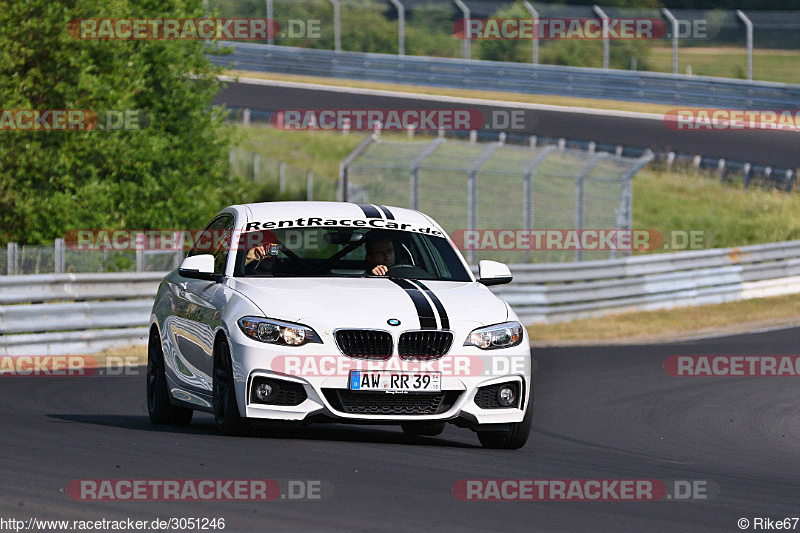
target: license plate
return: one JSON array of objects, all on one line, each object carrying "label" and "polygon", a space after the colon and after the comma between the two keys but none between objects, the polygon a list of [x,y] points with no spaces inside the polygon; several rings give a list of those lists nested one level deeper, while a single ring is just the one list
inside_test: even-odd
[{"label": "license plate", "polygon": [[350,371],[349,390],[372,390],[395,391],[441,391],[441,372],[418,373],[396,372],[382,372]]}]

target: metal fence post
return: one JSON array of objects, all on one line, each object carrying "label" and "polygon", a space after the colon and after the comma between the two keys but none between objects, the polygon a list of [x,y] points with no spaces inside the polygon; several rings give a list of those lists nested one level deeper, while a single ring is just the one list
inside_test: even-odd
[{"label": "metal fence post", "polygon": [[347,202],[347,182],[346,169],[341,161],[339,167],[339,178],[337,184],[337,201]]},{"label": "metal fence post", "polygon": [[253,178],[254,182],[258,182],[260,175],[260,157],[258,153],[253,153]]},{"label": "metal fence post", "polygon": [[[533,186],[532,177],[535,170],[546,158],[549,154],[556,150],[556,146],[550,145],[537,150],[533,159],[527,163],[523,170],[524,216],[524,225],[527,232],[533,231]],[[529,247],[525,255],[525,262],[529,264],[531,257],[531,251]]]},{"label": "metal fence post", "polygon": [[243,126],[247,128],[250,124],[251,115],[251,111],[250,108],[245,108],[243,112]]},{"label": "metal fence post", "polygon": [[679,45],[678,38],[679,32],[678,21],[667,8],[663,8],[662,11],[672,25],[672,47],[673,49],[672,54],[673,74],[678,74],[679,65],[678,64],[678,55]]},{"label": "metal fence post", "polygon": [[596,14],[602,19],[603,51],[603,69],[609,69],[609,18],[599,6],[594,5],[593,8]]},{"label": "metal fence post", "polygon": [[[609,154],[605,152],[600,152],[592,156],[587,163],[581,170],[576,177],[576,230],[580,231],[583,230],[585,215],[585,180],[594,167]],[[583,261],[583,251],[579,246],[575,253],[576,261]]]},{"label": "metal fence post", "polygon": [[[583,228],[585,212],[584,211],[584,198],[585,190],[584,183],[586,174],[581,171],[576,178],[576,229],[579,233]],[[583,251],[579,246],[575,253],[575,261],[583,261]]]},{"label": "metal fence post", "polygon": [[410,187],[409,208],[415,210],[419,210],[419,171],[421,166],[425,159],[432,155],[441,144],[445,142],[444,138],[438,137],[428,143],[415,155],[410,164],[411,171],[410,174]]},{"label": "metal fence post", "polygon": [[532,64],[539,64],[539,39],[538,22],[539,16],[537,11],[528,0],[524,0],[522,3],[524,7],[528,10],[533,20],[532,56]]},{"label": "metal fence post", "polygon": [[[477,227],[477,172],[471,170],[468,174],[468,199],[467,228],[470,232],[470,235]],[[472,248],[468,250],[468,263],[474,265],[476,261],[476,251]]]},{"label": "metal fence post", "polygon": [[272,28],[275,28],[272,22],[273,18],[273,0],[266,0],[267,23],[269,24],[268,33],[268,44],[274,44],[274,37]]},{"label": "metal fence post", "polygon": [[470,17],[470,9],[466,6],[462,0],[453,0],[457,7],[461,10],[465,25],[464,26],[465,30],[463,44],[463,53],[464,59],[471,59],[471,50],[470,27],[469,21]]},{"label": "metal fence post", "polygon": [[751,20],[740,10],[736,10],[737,15],[744,23],[746,27],[747,64],[747,72],[748,80],[753,80],[753,25]]},{"label": "metal fence post", "polygon": [[311,169],[307,169],[307,190],[306,201],[313,201],[313,174]]},{"label": "metal fence post", "polygon": [[339,181],[337,195],[340,200],[345,202],[348,201],[349,173],[349,167],[354,160],[364,153],[369,146],[378,140],[378,136],[373,133],[369,133],[365,137],[340,163],[339,168]]},{"label": "metal fence post", "polygon": [[340,9],[340,5],[339,0],[330,0],[333,6],[334,32],[334,48],[337,52],[341,51],[341,30]]},{"label": "metal fence post", "polygon": [[286,166],[284,161],[280,160],[279,163],[279,189],[280,193],[285,193],[285,170]]},{"label": "metal fence post", "polygon": [[65,273],[65,243],[63,238],[58,238],[54,240],[54,273]]},{"label": "metal fence post", "polygon": [[182,230],[178,232],[178,242],[176,248],[175,256],[173,264],[174,268],[178,268],[182,262],[183,258],[184,249],[183,248],[184,238],[185,232]]},{"label": "metal fence post", "polygon": [[10,275],[17,274],[18,268],[19,263],[17,258],[18,246],[17,242],[9,242],[7,245],[7,274]]},{"label": "metal fence post", "polygon": [[140,233],[136,233],[135,245],[136,261],[136,272],[140,273],[145,271],[145,265],[144,240],[144,234],[139,232]]},{"label": "metal fence post", "polygon": [[398,14],[398,55],[403,56],[405,55],[405,10],[403,5],[400,0],[389,0],[397,10]]},{"label": "metal fence post", "polygon": [[744,188],[748,190],[752,175],[752,165],[749,163],[745,163],[743,167],[743,172]]},{"label": "metal fence post", "polygon": [[[622,192],[616,225],[618,230],[632,230],[632,182],[633,178],[640,170],[654,159],[654,154],[648,149],[635,163],[627,173],[622,177]],[[610,252],[610,258],[616,258],[615,249]],[[624,255],[631,256],[631,251],[627,250]]]},{"label": "metal fence post", "polygon": [[[478,180],[478,173],[481,167],[490,157],[503,143],[501,142],[495,142],[486,147],[477,158],[471,162],[468,169],[468,210],[467,214],[468,222],[468,230],[473,231],[477,229],[477,200],[478,192],[477,188]],[[475,264],[476,256],[476,252],[473,248],[468,251],[468,263]]]}]

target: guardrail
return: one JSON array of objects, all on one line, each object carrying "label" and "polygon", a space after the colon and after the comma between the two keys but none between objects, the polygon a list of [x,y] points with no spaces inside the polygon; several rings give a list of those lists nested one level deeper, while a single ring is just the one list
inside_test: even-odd
[{"label": "guardrail", "polygon": [[793,109],[800,106],[800,85],[659,73],[490,61],[333,51],[248,43],[220,42],[235,49],[229,56],[209,56],[213,63],[242,70],[342,78],[478,90],[508,91],[530,94],[542,94],[671,104],[751,109]]},{"label": "guardrail", "polygon": [[149,273],[63,274],[0,276],[0,355],[45,355],[89,353],[117,345],[146,344],[150,313],[157,288],[165,272]]},{"label": "guardrail", "polygon": [[[493,291],[512,305],[525,324],[552,322],[619,312],[709,304],[775,295],[800,293],[800,240],[762,245],[630,257],[619,259],[574,263],[511,265],[514,280],[511,284],[493,287]],[[146,344],[151,303],[163,273],[124,273],[120,274],[66,274],[23,276],[0,276],[0,355],[87,353],[122,344]]]},{"label": "guardrail", "polygon": [[698,251],[628,257],[604,261],[589,261],[578,263],[517,265],[513,267],[514,280],[512,284],[495,287],[494,292],[511,304],[525,323],[550,322],[600,316],[615,312],[660,309],[682,306],[712,304],[751,298],[800,292],[800,240],[780,243]]}]

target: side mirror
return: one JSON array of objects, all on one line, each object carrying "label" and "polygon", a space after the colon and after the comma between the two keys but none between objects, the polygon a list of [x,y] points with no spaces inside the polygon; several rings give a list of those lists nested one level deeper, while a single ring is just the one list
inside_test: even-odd
[{"label": "side mirror", "polygon": [[203,254],[185,258],[181,264],[179,269],[179,273],[182,277],[196,279],[219,282],[221,276],[214,273],[214,256],[210,254]]},{"label": "side mirror", "polygon": [[479,277],[478,281],[482,284],[488,286],[504,284],[511,282],[513,277],[507,265],[499,262],[486,260],[481,260],[479,263]]}]

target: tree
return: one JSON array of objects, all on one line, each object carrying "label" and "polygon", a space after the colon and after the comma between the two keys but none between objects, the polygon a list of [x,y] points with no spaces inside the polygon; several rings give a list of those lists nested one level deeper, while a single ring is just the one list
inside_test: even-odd
[{"label": "tree", "polygon": [[5,109],[59,109],[92,110],[102,117],[105,111],[134,111],[143,119],[142,129],[121,131],[0,131],[0,242],[40,243],[62,236],[70,229],[123,227],[135,229],[197,227],[244,189],[240,184],[227,178],[228,141],[222,125],[222,113],[210,107],[220,85],[215,77],[218,71],[206,58],[207,45],[201,40],[82,40],[69,35],[66,24],[77,18],[194,18],[204,16],[202,0],[10,0],[0,12],[0,101]]}]

